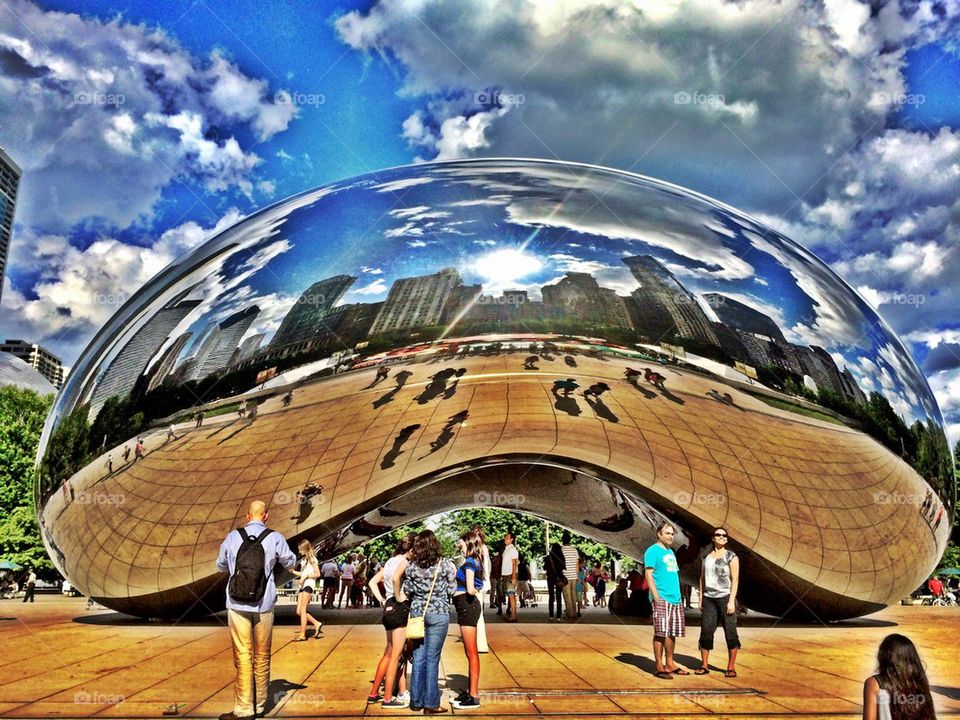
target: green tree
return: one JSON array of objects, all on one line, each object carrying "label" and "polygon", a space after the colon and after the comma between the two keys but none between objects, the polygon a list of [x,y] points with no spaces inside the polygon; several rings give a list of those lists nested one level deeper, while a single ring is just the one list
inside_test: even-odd
[{"label": "green tree", "polygon": [[52,401],[52,395],[42,396],[31,390],[7,386],[0,388],[0,513],[5,515],[15,508],[29,503],[33,493],[33,482],[38,444],[44,421]]},{"label": "green tree", "polygon": [[76,408],[58,424],[51,434],[41,466],[41,498],[44,499],[57,489],[64,480],[72,476],[88,462],[90,453],[90,428],[87,418],[89,406],[83,405]]},{"label": "green tree", "polygon": [[54,579],[59,577],[40,539],[39,530],[34,507],[22,504],[0,518],[0,559],[15,562],[24,568],[33,567],[44,579]]},{"label": "green tree", "polygon": [[8,386],[0,388],[0,559],[35,568],[43,574],[52,573],[53,567],[40,540],[34,507],[34,482],[37,451],[44,421],[52,402],[52,395],[42,396],[31,390]]}]

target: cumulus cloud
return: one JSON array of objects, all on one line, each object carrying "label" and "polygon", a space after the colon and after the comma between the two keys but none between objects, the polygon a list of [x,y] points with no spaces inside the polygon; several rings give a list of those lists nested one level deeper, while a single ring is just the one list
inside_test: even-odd
[{"label": "cumulus cloud", "polygon": [[[400,67],[404,95],[421,101],[397,131],[431,160],[478,155],[557,157],[636,169],[759,209],[781,212],[808,192],[815,203],[823,199],[821,176],[857,141],[882,134],[885,119],[906,90],[902,73],[905,47],[939,38],[956,28],[960,7],[927,0],[887,3],[877,14],[856,0],[832,0],[821,5],[791,0],[680,0],[676,2],[587,0],[565,3],[529,0],[504,5],[493,0],[467,0],[463,2],[379,0],[369,10],[348,12],[335,22],[343,43]],[[769,181],[740,184],[733,189],[721,169],[733,163],[753,169]]]},{"label": "cumulus cloud", "polygon": [[0,120],[8,151],[25,170],[17,218],[20,224],[60,233],[74,224],[96,218],[120,229],[151,216],[164,188],[175,179],[191,178],[208,190],[238,188],[249,195],[254,191],[253,172],[260,158],[242,147],[235,134],[243,128],[262,141],[284,130],[297,113],[293,104],[276,102],[265,81],[248,76],[219,52],[198,59],[162,31],[118,20],[109,21],[43,9],[26,0],[11,0],[6,6],[7,15],[17,18],[0,30]]},{"label": "cumulus cloud", "polygon": [[212,235],[233,224],[242,217],[236,209],[230,209],[214,227],[205,227],[191,221],[169,229],[147,246],[130,245],[108,236],[101,237],[82,250],[71,245],[65,235],[30,235],[14,248],[30,247],[29,253],[21,249],[15,257],[19,264],[39,276],[28,297],[7,284],[4,289],[1,305],[7,334],[24,337],[54,347],[70,362],[90,337],[147,281],[178,257]]}]

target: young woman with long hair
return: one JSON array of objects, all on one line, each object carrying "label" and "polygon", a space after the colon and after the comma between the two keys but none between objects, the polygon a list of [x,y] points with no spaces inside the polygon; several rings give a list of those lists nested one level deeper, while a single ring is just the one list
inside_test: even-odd
[{"label": "young woman with long hair", "polygon": [[446,638],[449,621],[449,604],[456,587],[456,568],[450,560],[443,558],[440,544],[433,531],[423,530],[418,535],[403,579],[403,593],[410,598],[410,618],[423,617],[424,638],[412,640],[413,650],[410,683],[410,711],[422,710],[426,714],[446,713],[450,710],[440,707],[441,697],[439,683],[439,663],[442,647]]},{"label": "young woman with long hair", "polygon": [[453,602],[457,615],[464,651],[468,664],[468,688],[463,690],[453,701],[453,706],[458,709],[472,709],[480,706],[479,691],[480,658],[477,643],[477,625],[482,612],[482,602],[480,594],[484,585],[482,543],[480,536],[474,531],[469,531],[460,536],[458,543],[464,560],[456,574],[456,587],[453,597]]},{"label": "young woman with long hair", "polygon": [[[383,608],[381,622],[386,632],[386,646],[378,664],[372,687],[368,697],[368,703],[374,703],[380,699],[379,692],[380,684],[384,683],[383,707],[391,708],[407,707],[409,699],[406,692],[405,673],[400,670],[402,660],[405,667],[404,651],[406,642],[405,630],[409,613],[409,603],[404,600],[401,588],[402,580],[416,536],[414,533],[408,533],[397,543],[393,555],[369,581],[369,588]],[[394,689],[399,686],[399,695],[394,698]],[[379,591],[382,580],[384,592]]]},{"label": "young woman with long hair", "polygon": [[913,642],[902,634],[890,634],[881,642],[878,653],[878,672],[865,681],[863,692],[863,720],[936,720],[936,715],[925,669]]},{"label": "young woman with long hair", "polygon": [[300,569],[291,571],[298,579],[297,612],[300,619],[300,632],[294,641],[305,641],[307,622],[311,623],[314,628],[314,637],[318,639],[321,632],[322,623],[309,613],[309,604],[312,599],[316,582],[320,575],[320,568],[312,546],[305,538],[299,543],[298,548],[301,556]]},{"label": "young woman with long hair", "polygon": [[738,651],[741,646],[737,630],[737,598],[739,583],[739,560],[734,552],[728,548],[729,537],[726,528],[718,527],[713,532],[711,549],[702,560],[699,584],[699,599],[701,610],[701,630],[699,644],[701,655],[701,667],[694,672],[699,676],[709,673],[709,653],[713,649],[714,637],[718,624],[722,625],[728,652],[728,660],[725,677],[737,677],[735,666]]}]

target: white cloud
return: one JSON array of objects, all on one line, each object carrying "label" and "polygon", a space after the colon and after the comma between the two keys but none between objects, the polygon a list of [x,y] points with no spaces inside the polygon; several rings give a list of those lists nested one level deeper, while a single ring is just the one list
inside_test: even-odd
[{"label": "white cloud", "polygon": [[195,57],[162,31],[116,19],[106,23],[92,17],[43,9],[26,0],[11,0],[3,10],[9,21],[0,32],[0,55],[4,60],[4,73],[0,78],[0,121],[7,150],[24,169],[17,215],[18,223],[59,233],[78,222],[99,218],[120,229],[150,217],[165,187],[175,179],[195,180],[201,187],[218,190],[238,188],[249,194],[254,188],[253,171],[259,160],[255,153],[242,149],[233,131],[246,126],[262,141],[285,129],[297,113],[292,105],[273,102],[266,82],[246,75],[217,51],[206,58]]},{"label": "white cloud", "polygon": [[[573,2],[468,0],[462,2],[379,0],[367,10],[348,12],[335,25],[346,45],[399,65],[403,83],[401,94],[419,104],[396,130],[413,145],[438,159],[479,155],[553,157],[632,168],[722,197],[733,197],[753,210],[779,211],[809,190],[812,201],[823,200],[819,180],[849,146],[882,133],[885,119],[904,90],[904,47],[936,39],[955,25],[960,5],[924,0],[909,4],[893,1],[875,14],[863,1],[835,0],[818,5],[794,0],[678,0],[668,3],[657,0],[577,0]],[[733,165],[750,168],[762,181],[731,184],[729,175],[717,170]]]}]

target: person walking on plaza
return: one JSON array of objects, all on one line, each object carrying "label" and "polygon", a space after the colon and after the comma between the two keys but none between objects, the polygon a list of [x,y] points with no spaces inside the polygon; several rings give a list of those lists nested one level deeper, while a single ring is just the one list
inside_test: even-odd
[{"label": "person walking on plaza", "polygon": [[928,680],[923,663],[913,642],[904,635],[895,633],[885,637],[878,650],[878,668],[876,673],[865,681],[863,689],[863,720],[936,720],[936,714]]},{"label": "person walking on plaza", "polygon": [[125,463],[129,462],[130,450],[130,446],[125,444],[123,452],[123,457],[124,463]]},{"label": "person walking on plaza", "polygon": [[321,566],[321,574],[323,582],[322,609],[333,609],[339,583],[338,580],[340,575],[338,566],[334,559],[329,559]]},{"label": "person walking on plaza", "polygon": [[237,409],[237,413],[240,418],[244,417],[247,411],[247,403],[246,399],[242,400]]},{"label": "person walking on plaza", "polygon": [[226,589],[227,618],[232,641],[234,665],[236,669],[233,711],[220,715],[220,720],[251,719],[266,712],[267,708],[273,622],[277,592],[273,570],[278,563],[288,570],[296,565],[296,557],[281,534],[266,528],[268,513],[264,502],[255,499],[249,506],[244,527],[230,533],[221,545],[216,562],[217,570],[230,574]]},{"label": "person walking on plaza", "polygon": [[501,561],[501,581],[503,585],[503,592],[507,605],[507,614],[504,619],[508,622],[518,622],[517,592],[519,561],[519,554],[514,542],[514,536],[508,531],[504,536],[504,548]]},{"label": "person walking on plaza", "polygon": [[298,547],[301,557],[299,570],[291,571],[298,579],[297,614],[300,619],[300,630],[299,635],[295,637],[295,641],[306,641],[306,627],[308,622],[314,626],[314,638],[319,639],[322,623],[312,616],[309,612],[309,605],[313,598],[316,583],[321,576],[319,565],[312,546],[308,539],[300,540]]},{"label": "person walking on plaza", "polygon": [[[409,704],[409,696],[406,692],[406,679],[401,667],[406,665],[405,652],[406,639],[405,634],[409,612],[409,604],[403,596],[402,581],[416,537],[415,533],[408,533],[398,542],[393,555],[374,575],[369,582],[371,592],[383,608],[381,622],[386,632],[386,646],[379,661],[367,702],[371,704],[380,700],[379,689],[382,683],[384,687],[381,706],[387,708],[404,708]],[[399,694],[393,697],[398,688]]]},{"label": "person walking on plaza", "polygon": [[145,447],[142,438],[138,438],[135,447],[134,451],[135,455],[134,462],[143,458],[145,454]]},{"label": "person walking on plaza", "polygon": [[180,439],[179,438],[175,431],[175,427],[172,423],[168,429],[166,440],[168,442],[172,440]]},{"label": "person walking on plaza", "polygon": [[726,677],[736,677],[735,663],[740,643],[737,631],[737,598],[739,575],[739,560],[735,553],[728,549],[728,534],[725,528],[719,527],[714,530],[712,548],[702,560],[699,587],[699,598],[701,610],[701,630],[699,642],[701,657],[701,667],[694,672],[699,676],[709,673],[709,653],[713,649],[714,637],[718,622],[722,623],[728,654]]},{"label": "person walking on plaza", "polygon": [[577,618],[577,605],[576,586],[579,570],[579,553],[571,544],[571,532],[564,530],[561,539],[562,544],[561,549],[564,560],[563,578],[567,581],[562,587],[563,603],[565,607],[565,619],[574,622]]},{"label": "person walking on plaza", "polygon": [[352,589],[350,605],[355,609],[362,609],[365,595],[367,571],[367,561],[362,551],[358,552],[354,572],[354,581]]},{"label": "person walking on plaza", "polygon": [[468,665],[468,688],[463,690],[452,702],[455,709],[472,709],[480,707],[479,686],[480,660],[477,645],[477,625],[483,609],[480,594],[484,585],[482,557],[482,542],[476,531],[469,531],[460,537],[458,544],[464,560],[456,574],[456,587],[453,597],[453,602],[457,615],[457,622],[460,627],[462,642]]},{"label": "person walking on plaza", "polygon": [[483,610],[486,606],[487,598],[492,587],[490,576],[492,567],[489,549],[486,543],[486,532],[477,524],[472,530],[477,534],[481,544],[481,554],[482,574],[484,585],[478,596],[481,604],[481,611],[477,626],[477,644],[478,652],[482,654],[489,652],[489,648],[487,640]]},{"label": "person walking on plaza", "polygon": [[[553,543],[548,554],[544,557],[544,568],[546,577],[548,600],[548,620],[559,620],[562,614],[563,600],[562,588],[566,581],[564,574],[565,562],[561,546],[557,543]],[[556,613],[553,612],[556,607]]]},{"label": "person walking on plaza", "polygon": [[195,428],[200,428],[203,422],[205,414],[202,410],[196,414],[196,421]]},{"label": "person walking on plaza", "polygon": [[674,553],[671,548],[675,533],[674,525],[663,521],[657,529],[658,542],[647,549],[644,555],[645,573],[653,611],[652,615],[654,632],[653,644],[656,667],[655,676],[660,679],[673,679],[673,675],[690,675],[688,671],[677,666],[674,661],[675,638],[685,636],[685,619],[680,590],[679,567]]},{"label": "person walking on plaza", "polygon": [[410,682],[410,710],[415,711],[423,710],[425,714],[441,714],[449,710],[440,706],[441,698],[439,684],[439,661],[449,622],[449,605],[456,586],[456,568],[451,561],[442,557],[440,544],[433,532],[429,530],[423,530],[418,534],[413,550],[411,560],[406,569],[402,588],[404,594],[410,600],[410,617],[407,634],[411,635],[410,626],[415,618],[422,618],[423,639],[413,639],[413,652]]},{"label": "person walking on plaza", "polygon": [[113,464],[112,453],[108,453],[105,464],[109,475],[113,473]]},{"label": "person walking on plaza", "polygon": [[37,577],[35,572],[32,568],[28,568],[27,574],[24,584],[24,594],[23,603],[28,603],[26,602],[35,603],[35,590],[37,581]]}]

